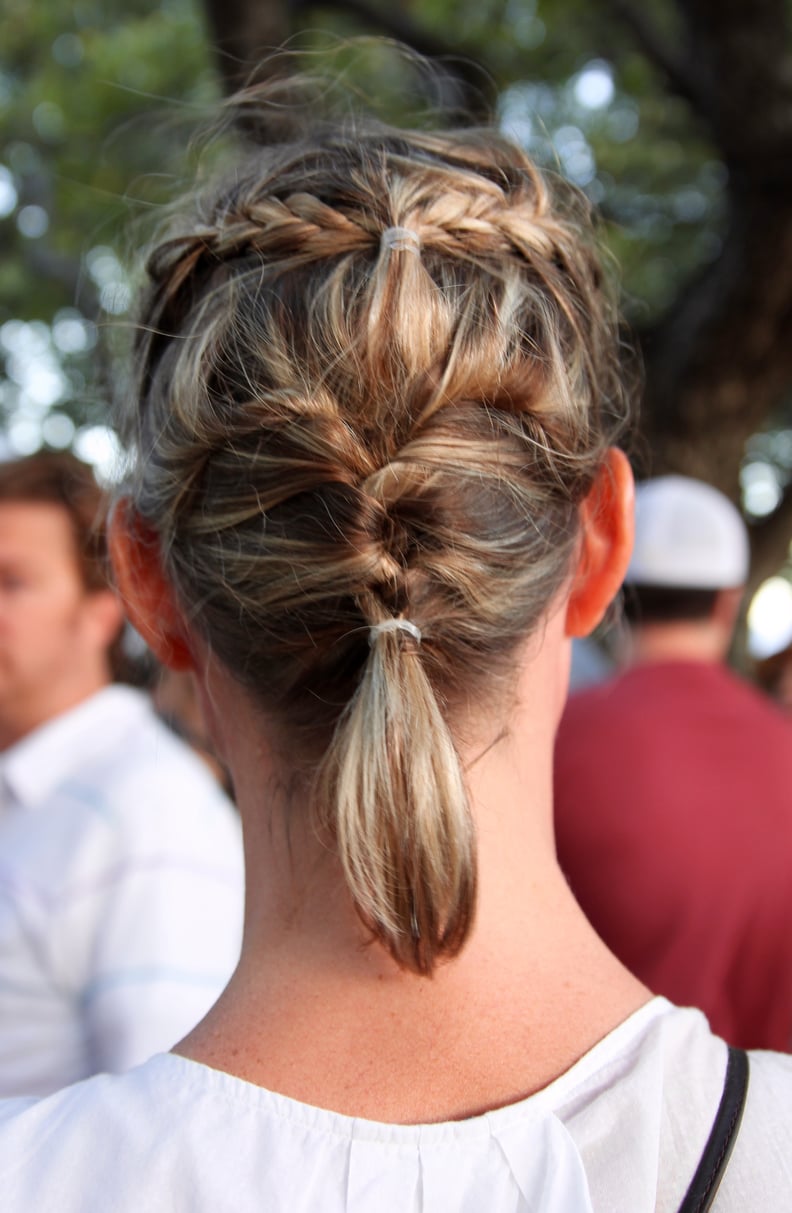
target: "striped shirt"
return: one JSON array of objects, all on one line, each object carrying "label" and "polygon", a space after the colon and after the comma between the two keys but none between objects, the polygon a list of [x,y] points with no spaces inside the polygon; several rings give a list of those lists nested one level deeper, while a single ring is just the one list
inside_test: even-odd
[{"label": "striped shirt", "polygon": [[236,965],[241,939],[243,876],[240,828],[237,815],[202,762],[157,719],[144,695],[127,687],[111,686],[35,731],[0,756],[0,1095],[44,1094],[99,1071],[122,1071],[175,1044],[209,1009]]}]

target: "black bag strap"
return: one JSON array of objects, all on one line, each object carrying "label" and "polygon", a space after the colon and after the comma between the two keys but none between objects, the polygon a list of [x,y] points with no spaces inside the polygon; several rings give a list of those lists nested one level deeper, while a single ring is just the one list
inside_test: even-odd
[{"label": "black bag strap", "polygon": [[729,1046],[728,1058],[723,1092],[710,1135],[695,1173],[678,1213],[706,1213],[710,1208],[728,1163],[738,1132],[746,1100],[749,1074],[749,1061],[746,1051]]}]

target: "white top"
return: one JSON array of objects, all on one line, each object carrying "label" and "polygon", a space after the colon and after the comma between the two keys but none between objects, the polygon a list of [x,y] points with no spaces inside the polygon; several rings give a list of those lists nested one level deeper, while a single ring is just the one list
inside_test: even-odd
[{"label": "white top", "polygon": [[[698,1163],[721,1098],[727,1047],[710,1033],[703,1015],[656,998],[627,1020],[549,1087],[521,1102],[465,1121],[417,1126],[395,1126],[351,1118],[309,1106],[174,1055],[160,1056],[122,1077],[98,1077],[39,1102],[13,1101],[0,1105],[0,1189],[4,1213],[229,1213],[522,1213],[668,1213],[677,1209]],[[752,1054],[748,1101],[737,1144],[714,1208],[719,1213],[762,1213],[789,1208],[792,1185],[792,1056]]]},{"label": "white top", "polygon": [[0,756],[0,1095],[47,1093],[101,1070],[124,1070],[171,1046],[205,1014],[233,971],[240,949],[243,894],[241,831],[237,814],[203,763],[156,718],[146,697],[128,687],[112,686],[38,729]]}]

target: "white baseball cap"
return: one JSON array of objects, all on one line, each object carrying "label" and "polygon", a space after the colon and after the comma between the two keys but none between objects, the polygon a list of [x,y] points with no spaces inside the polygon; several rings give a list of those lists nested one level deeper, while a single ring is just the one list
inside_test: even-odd
[{"label": "white baseball cap", "polygon": [[747,529],[739,511],[722,493],[704,482],[682,476],[670,475],[646,481],[636,486],[635,524],[636,528],[635,546],[625,580],[629,583],[685,588],[722,589],[740,587],[746,582],[749,565],[749,545]]}]

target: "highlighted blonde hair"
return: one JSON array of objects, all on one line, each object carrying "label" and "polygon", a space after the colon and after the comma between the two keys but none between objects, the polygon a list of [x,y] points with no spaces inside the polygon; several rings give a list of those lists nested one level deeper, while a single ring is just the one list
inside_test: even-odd
[{"label": "highlighted blonde hair", "polygon": [[[455,712],[491,690],[568,575],[578,532],[578,512],[624,414],[615,320],[580,195],[546,179],[522,151],[493,131],[422,134],[351,120],[259,146],[212,190],[195,198],[151,254],[138,348],[140,389],[126,429],[137,460],[132,490],[137,510],[157,532],[165,568],[194,625],[299,752],[312,755],[312,806],[332,831],[355,905],[364,922],[402,965],[423,973],[459,950],[471,926],[476,892],[476,842],[454,731]],[[246,131],[267,130],[267,93],[240,97]],[[409,620],[416,631],[376,625],[395,619]]]}]

